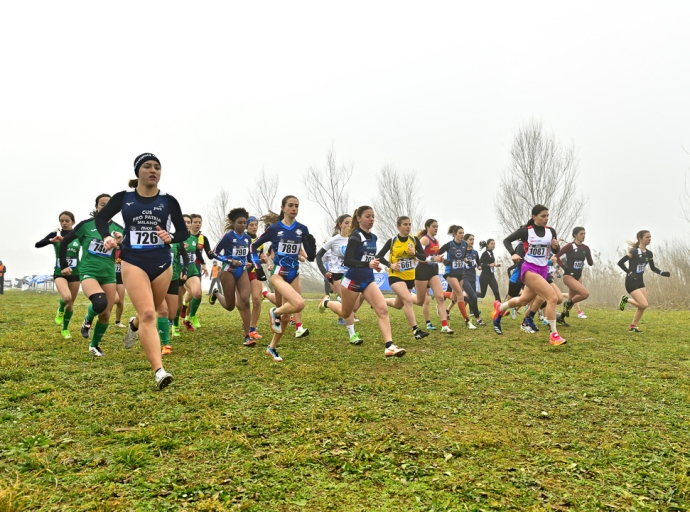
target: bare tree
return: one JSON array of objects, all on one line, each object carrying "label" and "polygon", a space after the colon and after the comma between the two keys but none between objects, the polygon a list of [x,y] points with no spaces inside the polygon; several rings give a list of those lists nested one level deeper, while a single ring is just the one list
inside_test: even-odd
[{"label": "bare tree", "polygon": [[221,189],[211,202],[206,208],[205,217],[204,230],[210,234],[212,242],[218,243],[225,233],[225,222],[229,207],[230,196],[228,190]]},{"label": "bare tree", "polygon": [[397,217],[408,216],[412,222],[413,232],[422,226],[424,221],[424,211],[421,206],[418,184],[415,171],[403,172],[399,170],[392,164],[386,164],[382,168],[377,178],[377,192],[373,204],[376,214],[375,232],[383,240],[391,238],[397,234]]},{"label": "bare tree", "polygon": [[319,205],[326,215],[324,223],[325,233],[329,234],[337,217],[344,213],[350,212],[349,196],[346,190],[347,185],[353,175],[354,165],[342,163],[338,166],[336,160],[336,155],[333,145],[326,154],[326,166],[322,168],[311,166],[303,177],[303,182],[307,192],[307,198]]},{"label": "bare tree", "polygon": [[517,129],[510,151],[510,165],[501,175],[499,187],[494,197],[494,204],[499,224],[505,233],[513,232],[531,218],[531,208],[537,204],[543,204],[550,209],[549,225],[554,228],[560,236],[564,235],[577,224],[585,221],[587,200],[578,189],[577,182],[579,176],[577,152],[574,145],[564,148],[552,133],[545,133],[541,122],[532,120]]},{"label": "bare tree", "polygon": [[275,201],[279,184],[278,174],[269,176],[263,168],[255,183],[255,188],[249,196],[249,206],[252,211],[249,213],[258,217],[265,214],[270,210],[276,212]]},{"label": "bare tree", "polygon": [[[685,176],[683,196],[681,198],[681,207],[684,219],[690,224],[690,192],[688,189],[688,181],[687,176]],[[683,146],[683,150],[690,155],[690,153]]]}]

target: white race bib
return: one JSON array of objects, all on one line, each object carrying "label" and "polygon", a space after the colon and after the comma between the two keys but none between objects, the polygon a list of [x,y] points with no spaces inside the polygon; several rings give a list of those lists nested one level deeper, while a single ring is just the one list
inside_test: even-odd
[{"label": "white race bib", "polygon": [[[76,267],[78,263],[78,259],[76,258],[71,258],[67,257],[66,260],[70,268],[76,268]],[[56,267],[60,268],[60,263],[59,259],[57,260],[56,261]]]},{"label": "white race bib", "polygon": [[246,246],[234,246],[232,256],[235,257],[245,257],[247,256],[249,252],[249,248]]},{"label": "white race bib", "polygon": [[528,254],[533,257],[540,258],[544,258],[546,257],[548,248],[546,246],[540,245],[530,245]]},{"label": "white race bib", "polygon": [[584,261],[575,261],[573,265],[574,270],[579,270],[583,269],[584,265]]},{"label": "white race bib", "polygon": [[459,260],[453,260],[452,263],[452,269],[455,270],[463,269],[465,266],[463,261]]},{"label": "white race bib", "polygon": [[401,271],[411,270],[411,269],[415,268],[415,260],[410,258],[405,258],[407,259],[403,259],[399,260],[400,270]]},{"label": "white race bib", "polygon": [[282,254],[293,255],[297,255],[299,252],[300,244],[296,242],[280,241],[277,252]]},{"label": "white race bib", "polygon": [[375,259],[373,255],[365,253],[362,257],[361,260],[361,261],[369,263]]},{"label": "white race bib", "polygon": [[121,263],[119,262],[115,264],[115,267],[116,273],[121,273]]},{"label": "white race bib", "polygon": [[645,270],[646,264],[638,264],[637,267],[637,273],[643,273]]},{"label": "white race bib", "polygon": [[103,240],[92,239],[89,245],[88,252],[91,254],[99,256],[108,257],[112,256],[113,249],[105,249]]},{"label": "white race bib", "polygon": [[158,236],[157,231],[129,231],[131,249],[152,249],[158,247],[162,247],[165,243]]}]

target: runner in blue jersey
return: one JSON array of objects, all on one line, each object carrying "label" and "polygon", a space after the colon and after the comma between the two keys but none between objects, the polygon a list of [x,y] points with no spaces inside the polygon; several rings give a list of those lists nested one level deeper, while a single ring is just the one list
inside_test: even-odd
[{"label": "runner in blue jersey", "polygon": [[376,257],[377,252],[376,237],[371,231],[375,218],[374,210],[369,206],[360,206],[353,215],[349,231],[345,233],[348,238],[343,264],[347,268],[341,282],[341,308],[330,308],[330,301],[325,297],[319,307],[331,309],[342,318],[349,318],[353,311],[361,293],[377,314],[379,327],[385,341],[384,356],[389,357],[393,356],[400,357],[406,354],[405,349],[397,347],[393,342],[387,303],[382,293],[375,282],[374,270],[382,271],[382,267]]},{"label": "runner in blue jersey", "polygon": [[247,270],[253,266],[248,258],[251,244],[251,239],[246,231],[247,221],[249,214],[244,208],[235,208],[228,213],[225,225],[226,233],[213,251],[216,256],[223,264],[219,276],[223,294],[214,289],[208,301],[213,305],[217,299],[226,310],[232,311],[237,304],[245,333],[243,344],[247,346],[253,346],[257,343],[249,334],[251,317],[250,302],[251,286]]},{"label": "runner in blue jersey", "polygon": [[475,236],[466,232],[463,238],[467,245],[466,254],[466,262],[464,270],[463,289],[467,297],[470,307],[470,312],[475,318],[477,325],[482,327],[486,325],[481,318],[481,313],[478,308],[478,298],[476,290],[476,271],[479,261],[479,254],[473,247]]},{"label": "runner in blue jersey", "polygon": [[[189,236],[179,204],[175,198],[160,191],[158,186],[161,176],[161,165],[159,159],[149,152],[137,157],[134,162],[134,172],[138,179],[130,180],[129,185],[133,190],[116,193],[95,217],[96,227],[103,238],[105,249],[117,249],[117,242],[109,232],[108,221],[121,211],[124,222],[124,236],[121,253],[122,265],[122,279],[138,316],[130,319],[128,332],[125,338],[125,348],[132,348],[138,333],[142,346],[153,369],[158,390],[166,387],[172,380],[172,376],[164,370],[162,363],[156,311],[164,300],[171,280],[172,270],[169,244],[183,241]],[[176,228],[175,236],[171,236],[168,232],[170,221]]]},{"label": "runner in blue jersey", "polygon": [[[295,221],[299,210],[299,201],[295,196],[289,195],[283,198],[281,204],[281,211],[276,222],[271,224],[266,230],[251,246],[252,261],[258,266],[262,261],[267,262],[265,254],[259,256],[258,249],[267,242],[271,243],[274,253],[274,266],[271,272],[270,281],[275,290],[276,302],[279,306],[271,308],[269,312],[271,326],[274,333],[272,340],[267,349],[267,354],[276,362],[283,361],[277,351],[277,345],[288,322],[290,315],[300,312],[304,309],[304,301],[300,294],[300,280],[299,275],[300,249],[303,244],[309,261],[314,261],[316,250],[315,240],[305,225]],[[275,215],[270,212],[269,216]]]},{"label": "runner in blue jersey", "polygon": [[467,243],[463,240],[464,234],[464,227],[457,225],[451,225],[448,230],[448,234],[454,238],[439,248],[439,256],[435,257],[436,261],[443,262],[445,266],[445,272],[444,276],[453,293],[453,296],[468,328],[469,329],[477,329],[470,320],[465,305],[463,291],[463,284],[467,252]]}]

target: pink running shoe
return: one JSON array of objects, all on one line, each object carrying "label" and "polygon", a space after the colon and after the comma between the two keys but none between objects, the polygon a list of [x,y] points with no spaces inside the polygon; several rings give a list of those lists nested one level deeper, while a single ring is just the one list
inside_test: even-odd
[{"label": "pink running shoe", "polygon": [[557,332],[552,332],[550,336],[550,344],[556,346],[561,345],[566,343],[566,340],[560,336]]}]

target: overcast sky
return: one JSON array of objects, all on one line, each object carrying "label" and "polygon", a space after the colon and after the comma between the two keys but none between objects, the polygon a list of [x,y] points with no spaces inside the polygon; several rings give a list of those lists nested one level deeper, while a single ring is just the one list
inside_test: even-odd
[{"label": "overcast sky", "polygon": [[67,208],[84,220],[99,193],[125,189],[135,155],[150,151],[159,156],[163,169],[161,188],[175,196],[185,212],[203,213],[218,187],[229,189],[233,205],[247,205],[246,198],[260,169],[281,174],[279,196],[292,192],[301,199],[300,222],[321,228],[321,212],[306,200],[299,178],[310,165],[321,164],[332,143],[340,159],[355,163],[350,195],[361,205],[372,202],[376,174],[386,162],[418,173],[427,215],[438,219],[442,230],[456,222],[481,238],[500,236],[492,202],[499,174],[508,165],[508,151],[515,128],[531,118],[539,120],[561,141],[578,147],[582,190],[590,199],[587,227],[589,246],[611,255],[640,229],[651,229],[654,242],[686,236],[690,228],[681,218],[680,198],[690,159],[682,147],[690,149],[690,72],[688,68],[690,2],[355,2],[327,2],[117,2],[13,2],[3,4],[0,26],[0,145],[1,198],[0,257],[13,276],[51,272],[54,259],[50,248],[34,249],[34,243],[58,226],[58,214]]}]

